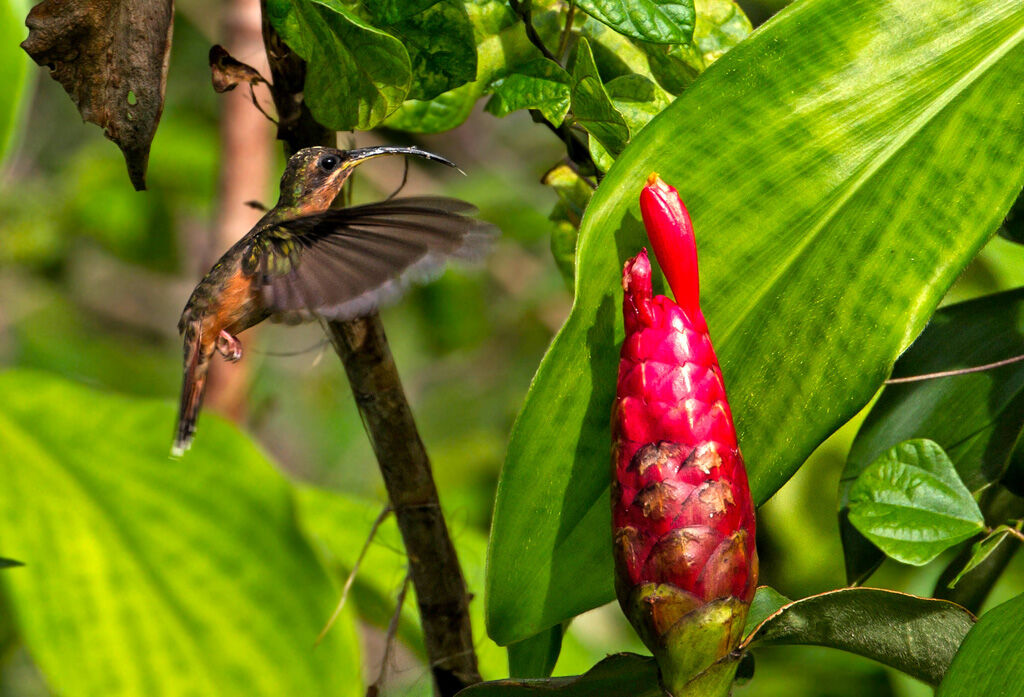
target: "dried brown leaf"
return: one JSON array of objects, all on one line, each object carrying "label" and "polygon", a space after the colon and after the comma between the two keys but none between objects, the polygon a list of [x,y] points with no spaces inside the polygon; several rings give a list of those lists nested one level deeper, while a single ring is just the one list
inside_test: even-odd
[{"label": "dried brown leaf", "polygon": [[78,107],[83,119],[101,126],[106,136],[117,144],[123,152],[131,181],[137,190],[144,189],[150,146],[162,113],[173,18],[173,0],[45,0],[31,9],[26,22],[30,36],[20,45],[39,65],[49,67],[52,77],[61,84]]},{"label": "dried brown leaf", "polygon": [[213,86],[216,92],[223,93],[232,90],[240,84],[244,83],[255,85],[267,82],[256,69],[232,57],[219,43],[211,48],[209,54],[209,64],[211,68]]}]

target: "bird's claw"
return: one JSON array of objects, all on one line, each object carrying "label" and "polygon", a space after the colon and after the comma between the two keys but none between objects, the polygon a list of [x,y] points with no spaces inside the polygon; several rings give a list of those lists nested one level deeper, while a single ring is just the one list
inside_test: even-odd
[{"label": "bird's claw", "polygon": [[228,362],[236,362],[241,359],[243,352],[241,342],[237,337],[233,336],[224,330],[221,330],[216,341],[216,349]]}]

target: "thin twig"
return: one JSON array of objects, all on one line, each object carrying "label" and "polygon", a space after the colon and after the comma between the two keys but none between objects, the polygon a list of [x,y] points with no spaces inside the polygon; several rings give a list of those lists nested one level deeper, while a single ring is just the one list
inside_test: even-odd
[{"label": "thin twig", "polygon": [[886,380],[884,384],[900,384],[970,374],[989,370],[1024,361],[1024,354],[987,364],[965,368],[892,379]]},{"label": "thin twig", "polygon": [[346,580],[338,603],[334,611],[315,641],[315,645],[319,645],[339,616],[345,604],[351,588],[356,578],[362,562],[370,547],[380,526],[392,511],[390,506],[386,505],[376,519],[373,524],[366,540]]},{"label": "thin twig", "polygon": [[249,83],[250,96],[253,104],[265,118],[275,125],[278,125],[278,120],[271,116],[262,106],[259,102],[255,93],[254,84]]},{"label": "thin twig", "polygon": [[574,20],[576,7],[575,0],[570,0],[565,25],[559,42],[559,46],[557,51],[558,59],[560,63],[565,60]]},{"label": "thin twig", "polygon": [[508,0],[509,4],[514,12],[522,19],[528,39],[538,48],[545,57],[553,61],[558,62],[557,58],[550,51],[543,42],[532,23],[531,17],[532,13],[531,0]]},{"label": "thin twig", "polygon": [[366,697],[378,697],[382,688],[393,648],[396,642],[399,622],[411,579],[411,572],[407,570],[399,593],[396,599],[396,606],[389,623],[386,634],[384,650],[379,673],[377,679],[367,688]]}]

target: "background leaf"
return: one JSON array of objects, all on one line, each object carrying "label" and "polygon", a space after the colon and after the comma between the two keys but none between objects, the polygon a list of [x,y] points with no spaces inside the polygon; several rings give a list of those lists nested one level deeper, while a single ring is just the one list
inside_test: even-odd
[{"label": "background leaf", "polygon": [[[975,493],[1002,477],[1024,424],[1024,362],[981,373],[886,386],[859,430],[848,455],[840,483],[840,522],[848,578],[852,583],[867,577],[882,561],[882,553],[863,539],[846,518],[851,486],[861,472],[885,450],[902,441],[914,438],[928,438],[938,443],[950,457],[964,483]],[[935,313],[928,326],[894,366],[893,377],[906,377],[986,364],[1024,353],[1024,288],[948,306]]]},{"label": "background leaf", "polygon": [[1024,687],[1024,661],[1020,661],[1020,647],[1024,641],[1024,624],[1020,621],[1024,613],[1024,594],[1018,596],[994,608],[985,614],[966,637],[936,692],[936,697],[1015,697],[1021,695]]},{"label": "background leaf", "polygon": [[399,40],[363,21],[338,0],[268,0],[267,15],[275,29],[295,52],[306,61],[305,99],[316,120],[333,130],[367,130],[377,125],[400,106],[410,89],[412,75],[409,53]]},{"label": "background leaf", "polygon": [[984,531],[984,518],[970,492],[959,478],[953,464],[939,446],[932,441],[922,439],[903,442],[885,452],[860,474],[850,490],[849,521],[888,556],[904,563],[919,565],[928,563],[948,548]]},{"label": "background leaf", "polygon": [[24,12],[27,8],[27,3],[17,0],[8,0],[0,4],[0,84],[5,85],[6,98],[0,102],[0,165],[4,163],[5,158],[13,146],[16,134],[23,123],[24,102],[29,90],[28,72],[30,61],[18,44],[24,39],[26,32],[23,21]]},{"label": "background leaf", "polygon": [[634,38],[657,43],[688,43],[693,37],[695,15],[693,0],[577,0],[578,7],[620,33]]},{"label": "background leaf", "polygon": [[40,373],[18,372],[1,374],[0,457],[0,536],[5,552],[27,563],[19,572],[0,574],[0,588],[13,609],[17,630],[55,692],[72,697],[205,694],[230,695],[361,694],[358,642],[351,616],[344,616],[324,643],[314,650],[314,640],[333,607],[336,589],[296,524],[290,487],[249,440],[217,418],[203,417],[203,441],[181,462],[167,458],[173,405],[108,395]]},{"label": "background leaf", "polygon": [[570,76],[562,67],[553,61],[544,58],[535,60],[518,67],[510,73],[494,81],[491,86],[495,95],[486,107],[489,112],[499,116],[505,116],[518,109],[537,109],[550,121],[557,126],[563,122],[570,105]]},{"label": "background leaf", "polygon": [[[806,0],[781,13],[721,58],[635,138],[606,176],[587,211],[577,251],[576,299],[569,318],[543,360],[516,424],[499,485],[489,554],[488,627],[500,643],[515,641],[612,598],[609,522],[609,421],[621,331],[621,266],[645,243],[636,197],[651,170],[679,189],[693,217],[700,253],[704,311],[720,359],[755,499],[760,504],[782,485],[826,437],[868,403],[899,354],[919,332],[950,284],[996,228],[1024,181],[1024,124],[1019,117],[1020,92],[1007,87],[1024,84],[1024,9],[993,0],[965,5],[955,0]],[[950,201],[937,190],[972,192]],[[578,578],[610,580],[580,585]]]},{"label": "background leaf", "polygon": [[996,528],[988,535],[974,544],[971,551],[971,556],[968,562],[949,584],[951,588],[956,586],[962,577],[984,563],[1009,536],[1011,528],[1002,524]]},{"label": "background leaf", "polygon": [[745,646],[776,644],[806,644],[833,647],[857,654],[896,668],[930,684],[937,685],[950,664],[959,646],[974,624],[975,618],[961,607],[951,602],[918,597],[893,591],[869,588],[847,588],[816,595],[789,603],[764,621],[744,642]]}]

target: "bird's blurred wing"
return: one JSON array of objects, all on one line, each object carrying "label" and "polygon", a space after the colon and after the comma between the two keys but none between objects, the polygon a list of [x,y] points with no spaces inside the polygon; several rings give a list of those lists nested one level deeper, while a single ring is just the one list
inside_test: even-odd
[{"label": "bird's blurred wing", "polygon": [[423,280],[438,273],[449,258],[480,259],[497,233],[495,226],[468,216],[476,211],[472,205],[453,199],[434,197],[411,197],[335,210],[300,218],[259,234],[244,258],[244,270],[257,278],[265,306],[274,319],[289,321],[321,317],[331,320],[342,320],[365,314],[396,298],[410,281]]}]

